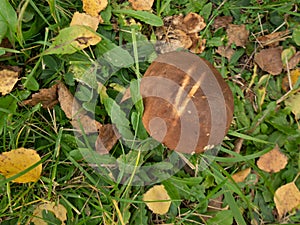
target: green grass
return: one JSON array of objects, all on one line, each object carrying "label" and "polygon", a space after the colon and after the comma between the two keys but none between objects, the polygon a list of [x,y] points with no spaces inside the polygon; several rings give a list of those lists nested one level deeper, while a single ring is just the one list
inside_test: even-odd
[{"label": "green grass", "polygon": [[[300,170],[300,137],[299,124],[290,109],[285,107],[284,101],[277,101],[286,94],[281,87],[282,80],[286,75],[285,71],[277,76],[269,75],[253,66],[253,54],[259,47],[254,38],[263,31],[268,34],[275,30],[296,29],[300,23],[300,14],[294,10],[300,7],[296,1],[270,1],[242,0],[234,1],[156,0],[151,14],[128,11],[128,2],[111,0],[108,8],[101,13],[104,21],[97,31],[103,40],[97,45],[72,54],[43,54],[59,31],[68,26],[75,11],[82,11],[82,1],[17,1],[9,1],[12,10],[0,11],[0,17],[8,18],[5,22],[7,31],[5,35],[13,46],[0,47],[0,65],[20,66],[23,70],[18,83],[10,94],[0,97],[0,153],[21,147],[35,149],[42,158],[43,171],[41,179],[37,183],[17,184],[10,181],[14,178],[6,179],[0,176],[0,224],[27,224],[36,205],[48,201],[60,203],[67,209],[67,224],[137,224],[259,224],[300,223],[299,211],[290,213],[280,221],[277,216],[273,196],[277,188],[295,179]],[[147,40],[154,37],[153,31],[165,16],[195,12],[204,16],[207,26],[199,35],[207,40],[206,49],[200,56],[211,62],[220,72],[230,87],[234,95],[235,111],[231,127],[217,156],[207,154],[188,156],[178,156],[150,138],[141,125],[143,106],[138,90],[139,80],[155,56],[151,44]],[[92,155],[91,136],[76,137],[71,124],[59,105],[48,111],[39,105],[22,107],[19,103],[42,88],[48,88],[57,80],[66,84],[71,92],[82,98],[87,112],[96,104],[95,119],[102,123],[114,122],[121,131],[122,136],[128,138],[126,143],[118,142],[111,152],[112,157]],[[214,32],[212,27],[213,19],[220,15],[232,15],[234,24],[245,24],[250,33],[250,41],[245,48],[231,46],[237,52],[230,61],[216,53],[217,47],[228,42],[225,29],[219,29]],[[173,201],[168,214],[160,216],[151,213],[143,201],[143,195],[153,184],[153,179],[164,185]],[[259,157],[273,148],[277,144],[289,160],[287,167],[277,173],[266,173],[257,167],[256,162]],[[96,89],[92,91],[78,82],[94,85],[92,78],[85,76],[84,71],[98,65],[97,79],[104,83],[107,92],[99,90],[100,98]],[[243,183],[235,183],[230,175],[249,166],[252,172]],[[119,91],[129,87],[134,101],[128,105],[118,102]],[[209,201],[223,195],[222,210],[210,211]],[[293,38],[288,38],[279,43],[284,49],[293,46],[299,51],[299,47]],[[173,176],[168,176],[171,167],[169,159],[179,165]],[[239,153],[234,151],[238,140],[243,140]],[[48,217],[48,224],[58,224],[53,215]],[[128,24],[129,18],[135,18],[139,23]],[[109,58],[115,58],[113,65],[106,64]],[[189,166],[179,167],[185,159]],[[296,179],[296,185],[300,188],[300,179]],[[210,217],[207,221],[202,220],[203,216]],[[251,82],[250,92],[245,91]],[[143,151],[153,146],[153,151]],[[1,6],[8,0],[0,0]],[[140,166],[152,166],[148,170]],[[125,43],[126,49],[118,48]],[[300,91],[297,85],[294,91]],[[121,171],[115,171],[117,165]],[[93,96],[86,99],[86,94]],[[110,111],[112,105],[115,113]],[[143,62],[138,61],[143,56]]]}]

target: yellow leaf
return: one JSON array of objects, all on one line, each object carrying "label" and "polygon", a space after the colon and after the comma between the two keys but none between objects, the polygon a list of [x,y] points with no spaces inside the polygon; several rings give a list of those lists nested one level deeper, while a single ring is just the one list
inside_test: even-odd
[{"label": "yellow leaf", "polygon": [[67,211],[63,205],[59,204],[56,205],[54,202],[49,202],[51,203],[45,203],[38,206],[35,209],[33,213],[33,217],[31,221],[32,222],[36,225],[48,225],[48,223],[42,219],[43,217],[43,210],[45,210],[47,214],[49,210],[51,212],[57,217],[55,218],[59,219],[62,223],[60,224],[65,225],[64,221],[67,219],[67,215],[66,217]]},{"label": "yellow leaf", "polygon": [[294,209],[300,208],[300,192],[294,182],[291,182],[280,187],[276,190],[274,196],[274,200],[279,216],[279,218],[282,218],[286,213],[291,211]]},{"label": "yellow leaf", "polygon": [[[291,86],[293,87],[297,82],[300,77],[300,68],[296,68],[298,69],[295,69],[290,72],[290,76]],[[282,85],[281,85],[283,90],[287,92],[290,89],[289,78],[287,74],[283,79],[282,81]]]},{"label": "yellow leaf", "polygon": [[11,70],[5,69],[4,69],[0,71],[0,93],[2,93],[2,95],[5,95],[11,92],[14,86],[18,80],[18,77],[19,73]]},{"label": "yellow leaf", "polygon": [[171,201],[167,201],[165,200],[170,200],[170,198],[168,194],[163,185],[155,185],[144,194],[143,199],[150,210],[154,213],[162,215],[167,213],[170,207],[171,203]]},{"label": "yellow leaf", "polygon": [[94,17],[90,15],[83,13],[75,12],[73,16],[72,20],[70,24],[70,26],[78,25],[82,25],[90,27],[95,31],[97,30],[99,22],[100,22],[100,17]]},{"label": "yellow leaf", "polygon": [[101,11],[107,7],[108,1],[106,0],[82,0],[83,4],[83,10],[88,14],[92,16],[97,17],[100,11]]},{"label": "yellow leaf", "polygon": [[300,102],[300,94],[299,92],[294,95],[290,97],[285,101],[285,105],[290,108],[293,113],[295,116],[296,120],[300,119],[300,106],[299,108]]},{"label": "yellow leaf", "polygon": [[287,164],[288,160],[287,156],[280,152],[279,147],[276,145],[274,149],[273,149],[267,153],[261,156],[257,162],[257,166],[262,170],[266,172],[271,172],[275,173],[280,171],[280,170],[284,169]]},{"label": "yellow leaf", "polygon": [[154,0],[129,0],[129,1],[131,4],[133,9],[136,10],[151,10]]},{"label": "yellow leaf", "polygon": [[251,172],[251,168],[247,168],[247,169],[242,170],[238,172],[233,175],[232,176],[233,180],[237,183],[241,182],[245,182],[244,181],[250,173]]},{"label": "yellow leaf", "polygon": [[[37,154],[35,150],[22,148],[17,148],[19,149],[12,150],[8,152],[3,152],[0,156],[0,173],[6,177],[7,178],[11,177],[21,172],[36,163],[41,160],[40,156]],[[22,183],[35,182],[39,180],[41,173],[42,169],[42,165],[40,164],[34,168],[23,175],[13,180],[13,182]]]}]

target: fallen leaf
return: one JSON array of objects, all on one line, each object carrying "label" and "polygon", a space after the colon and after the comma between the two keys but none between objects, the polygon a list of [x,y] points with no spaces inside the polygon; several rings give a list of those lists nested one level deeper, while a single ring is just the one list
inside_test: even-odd
[{"label": "fallen leaf", "polygon": [[88,14],[83,13],[75,12],[73,16],[71,21],[70,26],[78,25],[82,25],[90,27],[95,31],[97,30],[100,21],[100,17],[94,17]]},{"label": "fallen leaf", "polygon": [[163,215],[167,213],[170,207],[171,203],[171,201],[166,201],[169,200],[170,200],[170,198],[164,186],[162,185],[155,185],[146,192],[143,196],[143,200],[151,211],[156,214]]},{"label": "fallen leaf", "polygon": [[184,18],[182,22],[183,22],[184,29],[186,32],[188,34],[200,32],[202,30],[206,27],[206,23],[204,21],[203,16],[202,18],[199,14],[193,13],[188,13]]},{"label": "fallen leaf", "polygon": [[6,69],[4,69],[0,71],[0,92],[3,96],[11,92],[14,86],[17,82],[18,80],[19,72],[17,72],[12,70]]},{"label": "fallen leaf", "polygon": [[30,221],[36,225],[48,225],[48,221],[47,223],[43,218],[43,211],[46,213],[52,212],[55,216],[55,217],[61,221],[61,225],[65,225],[65,221],[67,220],[67,211],[65,207],[61,204],[56,204],[53,202],[48,202],[50,203],[45,203],[37,206],[34,211],[33,213],[33,217]]},{"label": "fallen leaf", "polygon": [[22,104],[27,105],[34,106],[38,104],[39,103],[41,103],[43,108],[47,108],[51,109],[52,108],[58,103],[57,90],[57,84],[56,84],[51,87],[46,89],[40,89],[39,92],[32,95],[31,99],[26,100],[22,102]]},{"label": "fallen leaf", "polygon": [[274,201],[278,212],[279,218],[281,218],[288,212],[290,212],[295,209],[299,209],[300,207],[300,192],[294,182],[292,182],[279,187],[275,192],[274,197]]},{"label": "fallen leaf", "polygon": [[217,29],[221,27],[226,28],[233,20],[234,19],[230,16],[217,16],[214,20],[213,26],[215,30],[216,29]]},{"label": "fallen leaf", "polygon": [[217,50],[216,49],[216,53],[220,54],[221,56],[225,57],[230,61],[231,58],[235,52],[230,46],[224,47],[226,46],[219,46]]},{"label": "fallen leaf", "polygon": [[101,41],[101,37],[100,37],[90,28],[85,26],[79,25],[75,25],[62,29],[59,33],[55,38],[52,44],[44,53],[44,55],[55,54],[71,54],[83,49],[91,45],[95,45]]},{"label": "fallen leaf", "polygon": [[292,56],[288,62],[288,69],[293,69],[297,66],[300,61],[300,51],[296,52],[296,54]]},{"label": "fallen leaf", "polygon": [[264,49],[260,51],[260,52],[255,55],[254,60],[262,70],[267,72],[273,75],[277,75],[281,73],[283,66],[281,59],[281,55],[282,49],[281,47],[276,47],[278,48],[274,48]]},{"label": "fallen leaf", "polygon": [[[297,68],[297,69],[290,71],[291,86],[293,87],[297,82],[300,76],[300,68]],[[287,92],[290,88],[289,79],[288,80],[288,75],[287,75],[283,78],[282,83],[282,89]]]},{"label": "fallen leaf", "polygon": [[[6,177],[7,178],[9,178],[23,171],[41,160],[40,156],[39,156],[35,150],[31,149],[21,148],[17,148],[19,149],[15,149],[8,152],[3,152],[0,156],[0,173]],[[22,183],[35,182],[39,180],[42,170],[42,165],[40,164],[34,168],[23,175],[13,180],[13,182],[20,183]]]},{"label": "fallen leaf", "polygon": [[192,39],[192,44],[190,48],[189,48],[191,52],[197,54],[202,54],[200,53],[204,52],[206,45],[205,47],[206,41],[206,39],[203,39],[199,37],[197,33],[192,33],[194,34],[189,34],[191,41]]},{"label": "fallen leaf", "polygon": [[299,120],[300,118],[300,106],[299,108],[300,102],[300,94],[299,92],[295,94],[290,97],[286,100],[285,101],[285,105],[290,108],[293,113],[295,116],[296,120]]},{"label": "fallen leaf", "polygon": [[232,175],[232,179],[237,183],[244,182],[244,181],[250,173],[251,172],[251,168],[247,168],[247,169],[242,170]]},{"label": "fallen leaf", "polygon": [[233,43],[237,46],[245,47],[246,43],[248,42],[249,32],[246,28],[246,26],[244,25],[239,25],[229,24],[227,29],[226,31],[228,38],[228,46],[232,44]]},{"label": "fallen leaf", "polygon": [[102,124],[85,114],[88,113],[83,109],[79,103],[74,97],[68,89],[63,83],[59,83],[58,86],[58,98],[60,105],[62,109],[65,113],[67,117],[67,118],[71,119],[71,123],[76,130],[81,131],[81,126],[82,128],[86,134],[91,133],[98,132],[99,130],[102,126]]},{"label": "fallen leaf", "polygon": [[257,166],[262,170],[266,172],[274,173],[278,172],[286,167],[288,160],[287,156],[280,152],[278,145],[276,145],[272,150],[265,154],[260,157],[257,162]]},{"label": "fallen leaf", "polygon": [[129,0],[129,1],[131,4],[133,9],[136,10],[151,10],[152,6],[154,2],[154,0]]},{"label": "fallen leaf", "polygon": [[281,56],[282,62],[284,66],[285,67],[286,67],[290,59],[294,56],[296,52],[296,48],[293,46],[290,47],[285,49],[281,52]]},{"label": "fallen leaf", "polygon": [[83,10],[88,14],[94,17],[97,17],[101,11],[105,9],[107,7],[108,1],[106,0],[82,0],[83,4]]},{"label": "fallen leaf", "polygon": [[117,131],[112,124],[105,124],[100,128],[98,137],[96,141],[95,146],[96,151],[100,154],[105,154],[109,153],[109,152],[117,142],[120,137],[120,136]]},{"label": "fallen leaf", "polygon": [[286,31],[282,31],[276,32],[266,35],[261,36],[257,38],[257,40],[260,44],[260,45],[264,46],[275,47],[279,45],[279,42],[284,40],[288,38],[288,34],[291,32],[287,30]]}]

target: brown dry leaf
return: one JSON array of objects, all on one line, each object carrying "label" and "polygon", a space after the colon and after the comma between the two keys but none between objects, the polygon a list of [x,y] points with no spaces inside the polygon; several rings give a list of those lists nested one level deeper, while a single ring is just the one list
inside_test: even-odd
[{"label": "brown dry leaf", "polygon": [[198,35],[197,33],[192,33],[194,34],[189,34],[190,38],[192,41],[192,46],[189,48],[192,53],[198,54],[202,53],[205,49],[206,39],[201,39]]},{"label": "brown dry leaf", "polygon": [[183,20],[184,31],[188,34],[200,32],[202,30],[206,27],[206,23],[204,21],[203,17],[195,13],[190,13],[186,15]]},{"label": "brown dry leaf", "polygon": [[41,103],[43,108],[47,108],[51,109],[52,108],[58,103],[57,94],[57,84],[56,84],[51,87],[46,89],[40,89],[39,92],[32,95],[31,99],[26,100],[22,102],[22,104],[27,105],[34,106],[38,104],[39,103]]},{"label": "brown dry leaf", "polygon": [[71,93],[68,89],[63,83],[59,83],[58,86],[58,99],[60,103],[60,105],[62,109],[65,113],[67,117],[67,118],[71,119],[71,123],[76,130],[81,131],[81,126],[84,131],[87,135],[87,133],[91,133],[98,132],[98,131],[102,126],[102,124],[86,115],[86,111],[82,108],[78,102]]},{"label": "brown dry leaf", "polygon": [[299,52],[295,52],[297,53],[293,56],[292,57],[288,62],[288,69],[293,69],[299,64],[300,60],[300,51],[297,51]]},{"label": "brown dry leaf", "polygon": [[237,46],[245,47],[246,43],[248,42],[249,32],[246,28],[246,26],[244,25],[239,25],[229,24],[227,30],[226,30],[228,38],[228,45],[230,45],[233,43]]},{"label": "brown dry leaf", "polygon": [[190,48],[192,45],[193,44],[191,39],[184,31],[177,29],[173,31],[174,35],[173,44],[186,49]]},{"label": "brown dry leaf", "polygon": [[78,25],[82,25],[90,27],[95,31],[96,31],[100,22],[100,17],[94,17],[88,14],[84,13],[75,12],[73,16],[72,20],[70,24],[70,26]]},{"label": "brown dry leaf", "polygon": [[120,136],[117,131],[112,124],[106,124],[102,126],[99,131],[99,135],[96,141],[95,146],[96,151],[100,154],[107,154],[113,147],[117,142],[120,137]]},{"label": "brown dry leaf", "polygon": [[247,168],[247,169],[242,170],[232,175],[232,179],[237,183],[244,182],[244,181],[250,173],[251,172],[251,168]]},{"label": "brown dry leaf", "polygon": [[235,52],[230,46],[224,47],[226,46],[219,46],[217,50],[216,49],[216,53],[220,54],[221,56],[226,57],[230,62],[230,60],[232,56]]},{"label": "brown dry leaf", "polygon": [[[296,68],[298,69],[293,70],[290,72],[291,84],[293,87],[296,84],[300,76],[300,68]],[[288,75],[287,75],[283,78],[282,83],[282,89],[287,92],[288,91],[290,87],[289,82]]]},{"label": "brown dry leaf", "polygon": [[[0,156],[0,173],[6,177],[7,178],[11,177],[23,171],[41,160],[40,156],[39,156],[35,150],[31,149],[21,148],[17,148],[19,149],[15,149],[8,152],[3,152]],[[40,164],[34,168],[23,175],[13,180],[13,182],[19,183],[23,183],[34,182],[38,181],[41,175],[42,169],[42,164]]]},{"label": "brown dry leaf", "polygon": [[288,160],[287,156],[280,152],[278,145],[276,145],[272,150],[265,154],[261,156],[257,162],[257,166],[262,170],[266,172],[274,173],[278,172],[286,167]]},{"label": "brown dry leaf", "polygon": [[131,4],[133,9],[136,10],[151,10],[152,6],[154,2],[154,0],[129,0],[129,1]]},{"label": "brown dry leaf", "polygon": [[45,203],[40,205],[36,207],[33,213],[33,217],[30,221],[36,225],[48,225],[48,224],[45,220],[41,219],[43,218],[43,211],[44,209],[46,213],[52,212],[55,216],[55,217],[61,221],[61,225],[65,225],[65,221],[67,220],[67,211],[65,207],[63,205],[59,204],[56,205],[54,202],[48,202],[50,203]]},{"label": "brown dry leaf", "polygon": [[284,40],[288,38],[288,34],[291,32],[287,30],[285,31],[281,31],[272,33],[267,35],[261,36],[257,38],[257,41],[263,46],[275,47],[279,45],[279,42]]},{"label": "brown dry leaf", "polygon": [[164,186],[162,185],[155,185],[146,192],[143,196],[143,200],[151,211],[156,214],[163,215],[167,213],[170,207],[171,203],[171,201],[166,201],[169,200],[170,200],[170,198]]},{"label": "brown dry leaf", "polygon": [[262,70],[267,72],[273,75],[277,75],[280,74],[283,68],[281,57],[282,48],[280,47],[276,47],[278,48],[274,48],[264,49],[260,51],[260,52],[255,55],[254,60]]},{"label": "brown dry leaf", "polygon": [[107,0],[82,0],[83,4],[83,10],[88,14],[94,17],[96,17],[98,16],[100,11],[104,10],[107,6],[108,2]]},{"label": "brown dry leaf", "polygon": [[300,192],[294,182],[292,182],[279,187],[275,192],[274,197],[274,201],[278,212],[279,218],[281,218],[288,212],[290,212],[295,209],[299,209],[300,207]]},{"label": "brown dry leaf", "polygon": [[4,69],[0,71],[0,93],[3,95],[5,95],[11,92],[14,86],[17,82],[18,80],[19,72],[7,69]]},{"label": "brown dry leaf", "polygon": [[217,16],[214,20],[213,26],[215,30],[216,29],[217,29],[221,27],[226,28],[233,20],[234,19],[230,16]]}]

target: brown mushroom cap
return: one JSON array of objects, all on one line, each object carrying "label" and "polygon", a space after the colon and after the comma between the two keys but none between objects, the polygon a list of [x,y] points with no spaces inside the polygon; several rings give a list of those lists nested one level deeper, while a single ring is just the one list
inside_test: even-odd
[{"label": "brown mushroom cap", "polygon": [[185,52],[170,52],[159,56],[150,66],[147,70],[141,82],[141,93],[144,99],[144,104],[145,108],[142,120],[145,127],[149,134],[155,139],[159,141],[172,150],[184,153],[200,153],[212,146],[220,144],[227,132],[231,123],[233,115],[233,98],[231,90],[219,73],[210,63],[194,54]]}]

